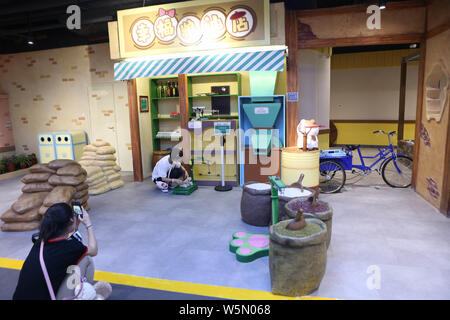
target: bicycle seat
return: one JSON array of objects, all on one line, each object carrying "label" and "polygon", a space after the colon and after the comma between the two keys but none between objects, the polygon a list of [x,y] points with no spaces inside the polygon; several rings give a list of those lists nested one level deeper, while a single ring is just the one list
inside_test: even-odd
[{"label": "bicycle seat", "polygon": [[353,151],[360,148],[360,145],[346,145],[346,148],[352,151]]}]

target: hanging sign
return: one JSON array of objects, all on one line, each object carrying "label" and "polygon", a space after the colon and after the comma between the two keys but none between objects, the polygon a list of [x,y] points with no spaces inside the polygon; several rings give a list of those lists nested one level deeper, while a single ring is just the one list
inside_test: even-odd
[{"label": "hanging sign", "polygon": [[214,135],[230,135],[231,133],[231,122],[214,122]]},{"label": "hanging sign", "polygon": [[269,4],[269,0],[230,0],[226,1],[208,0],[198,0],[123,10],[117,12],[118,22],[118,35],[121,58],[144,56],[163,53],[186,51],[216,49],[251,46],[270,45]]}]

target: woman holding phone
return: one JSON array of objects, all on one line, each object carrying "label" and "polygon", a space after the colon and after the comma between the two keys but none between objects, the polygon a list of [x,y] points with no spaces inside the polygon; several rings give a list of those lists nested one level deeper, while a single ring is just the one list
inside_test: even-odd
[{"label": "woman holding phone", "polygon": [[[93,278],[95,270],[92,258],[97,255],[98,251],[97,243],[92,223],[89,214],[81,207],[82,216],[75,213],[71,206],[65,203],[59,203],[50,207],[45,214],[41,223],[39,233],[39,239],[34,244],[21,269],[18,283],[12,300],[51,300],[54,293],[56,300],[75,297],[72,278],[74,269],[69,266],[78,266],[82,278],[86,278],[87,282],[94,284]],[[88,236],[88,246],[84,245],[79,237],[74,236],[80,223],[85,226]],[[111,292],[111,286],[107,283],[101,283],[102,291],[101,295],[106,299]],[[43,260],[51,285],[49,287],[44,275],[45,273],[40,256],[41,245],[43,254]]]}]

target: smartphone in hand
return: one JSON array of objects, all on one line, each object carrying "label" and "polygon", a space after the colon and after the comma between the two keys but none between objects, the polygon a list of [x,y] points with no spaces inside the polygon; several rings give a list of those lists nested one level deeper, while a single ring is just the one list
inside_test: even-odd
[{"label": "smartphone in hand", "polygon": [[83,218],[83,213],[80,202],[76,201],[73,201],[72,204],[72,206],[74,213],[78,215],[82,218]]}]

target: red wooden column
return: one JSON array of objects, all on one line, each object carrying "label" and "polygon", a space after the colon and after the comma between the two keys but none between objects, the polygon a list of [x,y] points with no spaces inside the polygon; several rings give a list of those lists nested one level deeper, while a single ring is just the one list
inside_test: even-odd
[{"label": "red wooden column", "polygon": [[142,161],[141,148],[138,107],[137,98],[136,79],[130,79],[132,80],[127,80],[128,98],[129,113],[130,123],[130,128],[132,151],[134,181],[143,182],[143,174]]},{"label": "red wooden column", "polygon": [[189,161],[190,157],[190,137],[188,132],[189,112],[188,84],[187,74],[179,74],[178,77],[179,102],[180,104],[180,126],[182,130],[182,146],[184,154],[183,157],[183,161],[186,166],[184,167],[188,168]]},{"label": "red wooden column", "polygon": [[[298,22],[296,14],[296,11],[286,10],[285,13],[285,25],[286,45],[288,46],[287,69],[287,92],[298,92],[298,26]],[[298,101],[292,102],[286,101],[286,147],[296,146],[297,142],[297,135],[296,130],[299,120],[299,106]],[[298,94],[298,95],[300,99],[300,94]]]}]

